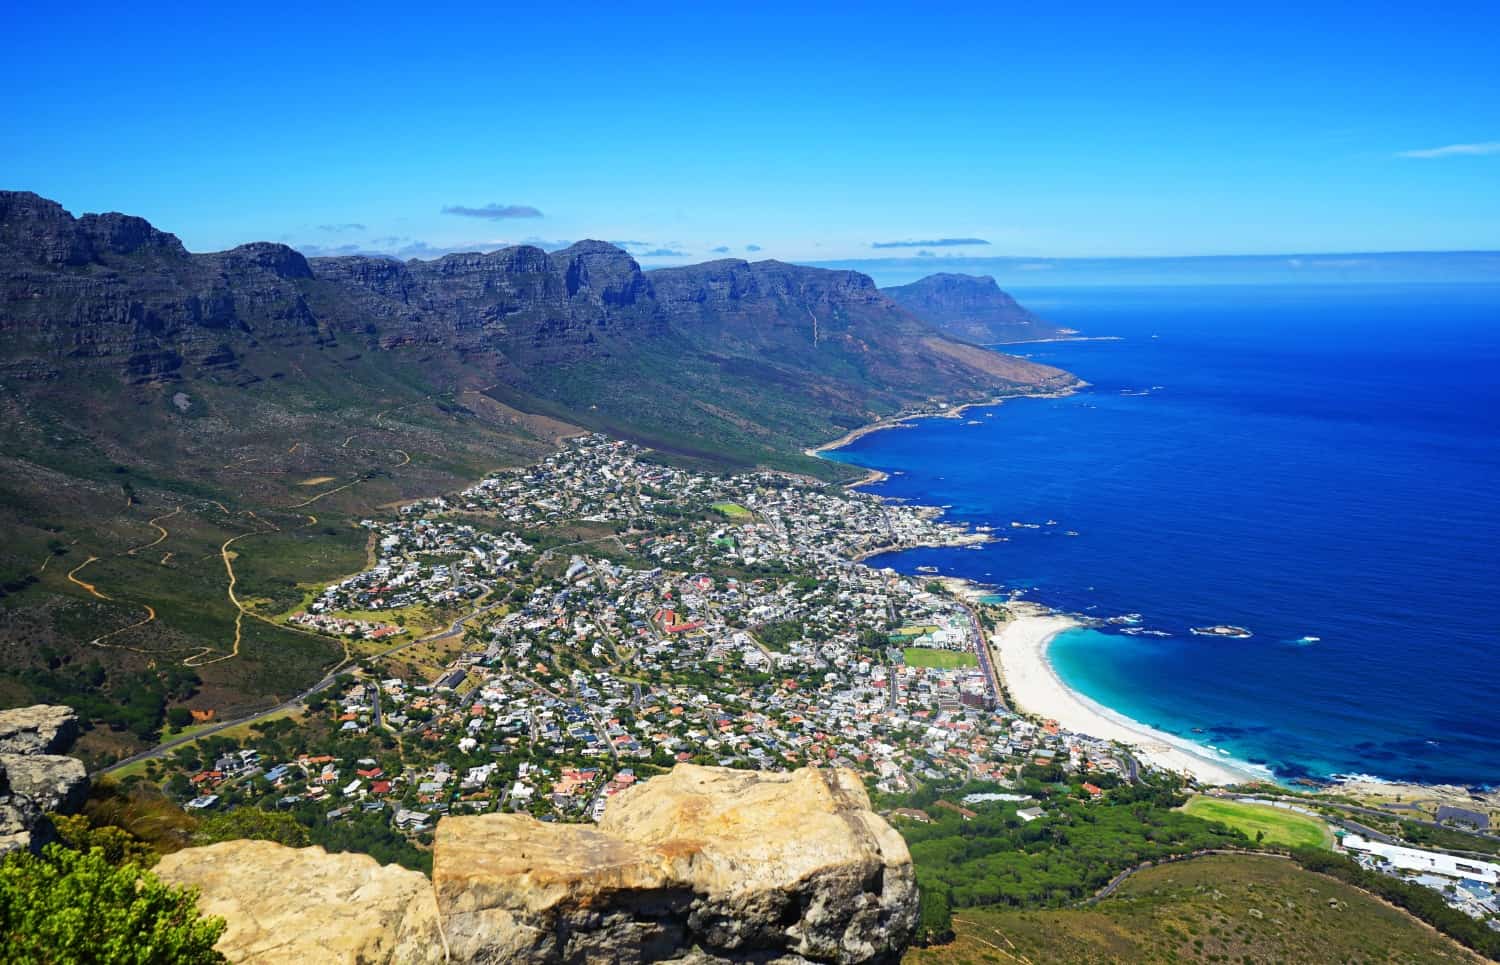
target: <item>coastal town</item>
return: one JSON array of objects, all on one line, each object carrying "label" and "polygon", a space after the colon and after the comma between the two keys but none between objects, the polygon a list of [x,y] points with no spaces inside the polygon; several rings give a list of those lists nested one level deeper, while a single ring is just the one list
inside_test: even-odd
[{"label": "coastal town", "polygon": [[[185,750],[167,761],[199,766],[186,776],[192,809],[205,810],[272,795],[283,808],[323,804],[330,821],[379,808],[401,831],[418,834],[449,811],[524,810],[560,821],[596,818],[613,792],[681,760],[759,769],[789,769],[811,763],[850,767],[870,776],[877,790],[900,794],[928,781],[1017,781],[1026,767],[1088,774],[1091,788],[1133,775],[1138,763],[1119,748],[1010,712],[982,632],[1004,612],[966,599],[943,582],[913,578],[859,562],[881,551],[910,546],[966,546],[989,537],[943,521],[937,510],[888,503],[867,494],[777,472],[713,476],[662,464],[637,446],[596,435],[578,439],[530,468],[494,474],[463,492],[404,505],[392,521],[366,520],[376,548],[374,566],[323,588],[287,621],[380,648],[411,638],[404,621],[415,611],[488,604],[485,618],[466,627],[459,650],[426,680],[380,674],[376,656],[349,670],[313,707],[331,726],[323,752],[273,760],[252,745],[206,759]],[[384,741],[400,752],[340,756],[342,746],[377,747]]]},{"label": "coastal town", "polygon": [[[937,805],[966,816],[985,804],[1006,801],[1024,823],[1045,815],[1044,783],[1070,783],[1086,801],[1156,771],[1195,774],[1194,758],[1104,729],[1091,736],[1015,708],[1006,679],[1017,662],[1006,654],[1019,634],[1034,651],[1045,634],[1073,624],[954,581],[901,574],[862,561],[903,546],[971,546],[990,537],[944,521],[941,513],[782,473],[707,474],[672,466],[630,443],[590,434],[528,468],[497,473],[460,492],[406,504],[390,519],[369,519],[373,565],[320,589],[285,620],[299,627],[351,639],[362,657],[310,700],[304,718],[266,721],[242,739],[215,737],[150,764],[147,774],[172,790],[189,810],[204,813],[251,805],[298,812],[324,824],[360,823],[420,851],[443,814],[522,811],[548,821],[597,821],[618,792],[682,762],[767,770],[824,765],[853,768],[878,792],[900,796],[930,784],[972,788]],[[1441,878],[1480,865],[1433,861],[1428,872],[1470,915],[1494,914],[1498,866],[1485,865],[1473,880]],[[425,643],[408,624],[422,614],[473,615],[423,675],[397,658]],[[1376,848],[1358,852],[1370,867],[1402,868],[1411,857]]]}]

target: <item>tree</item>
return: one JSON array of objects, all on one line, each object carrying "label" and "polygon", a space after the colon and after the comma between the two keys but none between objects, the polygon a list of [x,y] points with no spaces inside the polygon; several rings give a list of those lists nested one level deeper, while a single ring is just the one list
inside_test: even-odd
[{"label": "tree", "polygon": [[936,886],[923,886],[919,893],[919,920],[915,939],[920,945],[944,943],[953,939],[952,921],[950,906],[946,893]]},{"label": "tree", "polygon": [[40,857],[23,852],[9,856],[0,866],[0,936],[7,960],[61,963],[128,965],[167,962],[195,965],[226,962],[212,947],[226,926],[222,919],[205,919],[198,914],[194,890],[168,886],[135,864],[112,866],[101,849],[81,852],[50,844]]},{"label": "tree", "polygon": [[190,724],[192,720],[192,714],[186,707],[176,706],[168,709],[166,716],[168,722],[173,728],[180,729]]}]

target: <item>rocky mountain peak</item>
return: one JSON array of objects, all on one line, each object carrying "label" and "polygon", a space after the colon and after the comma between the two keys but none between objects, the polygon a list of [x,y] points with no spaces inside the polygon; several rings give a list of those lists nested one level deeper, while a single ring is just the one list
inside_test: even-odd
[{"label": "rocky mountain peak", "polygon": [[287,245],[268,242],[253,242],[217,254],[221,264],[229,271],[251,267],[262,269],[284,279],[308,279],[314,276],[306,258],[299,252]]}]

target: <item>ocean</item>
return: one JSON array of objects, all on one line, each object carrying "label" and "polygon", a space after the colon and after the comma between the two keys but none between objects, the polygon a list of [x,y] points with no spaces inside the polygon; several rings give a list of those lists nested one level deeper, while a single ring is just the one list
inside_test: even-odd
[{"label": "ocean", "polygon": [[[1016,289],[1020,301],[1052,321],[1115,340],[1033,343],[1008,350],[1073,371],[1092,385],[1067,399],[1023,399],[865,436],[830,457],[896,474],[870,491],[918,503],[948,506],[951,520],[995,527],[1007,540],[975,550],[911,550],[870,560],[909,573],[928,565],[1061,609],[1100,618],[1139,614],[1139,622],[1066,632],[1051,645],[1051,661],[1067,685],[1122,714],[1272,771],[1280,779],[1345,775],[1473,785],[1500,784],[1500,285],[1343,286]],[[1189,628],[1219,623],[1248,628],[1247,640],[1195,636]]]}]

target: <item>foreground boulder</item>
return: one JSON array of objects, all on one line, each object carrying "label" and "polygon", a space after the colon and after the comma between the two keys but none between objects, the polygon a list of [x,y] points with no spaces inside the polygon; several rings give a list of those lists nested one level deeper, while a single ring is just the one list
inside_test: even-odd
[{"label": "foreground boulder", "polygon": [[0,855],[16,850],[39,851],[43,845],[55,839],[55,830],[45,816],[48,812],[69,814],[81,809],[88,795],[89,783],[83,763],[60,754],[71,746],[79,731],[75,711],[65,706],[37,705],[29,707],[0,711]]},{"label": "foreground boulder", "polygon": [[683,766],[618,795],[596,829],[545,824],[523,815],[498,814],[445,820],[438,825],[433,881],[448,940],[459,960],[507,962],[596,960],[649,961],[692,954],[704,960],[753,961],[772,959],[850,962],[894,960],[904,948],[916,921],[916,893],[909,853],[901,836],[872,811],[859,778],[847,771],[807,769],[781,774]]},{"label": "foreground boulder", "polygon": [[228,926],[215,947],[233,962],[376,963],[435,963],[447,960],[430,884],[424,874],[393,865],[383,866],[367,854],[329,854],[319,847],[295,849],[271,842],[240,840],[184,850],[164,856],[153,870],[162,880],[200,889],[199,909],[204,915],[224,917]]},{"label": "foreground boulder", "polygon": [[79,729],[77,715],[72,708],[59,705],[39,705],[0,711],[0,753],[31,755],[36,754],[60,754],[66,752],[78,737]]},{"label": "foreground boulder", "polygon": [[444,818],[437,827],[432,883],[413,872],[378,865],[366,856],[325,854],[320,848],[292,849],[265,842],[236,842],[186,850],[164,858],[155,871],[165,880],[199,887],[203,912],[226,917],[229,927],[217,947],[234,963],[311,960],[335,962],[640,962],[670,960],[701,962],[882,962],[898,960],[917,923],[917,896],[909,852],[900,836],[874,812],[856,775],[848,771],[809,769],[777,774],[684,765],[616,796],[598,826],[558,825],[510,814]]}]

